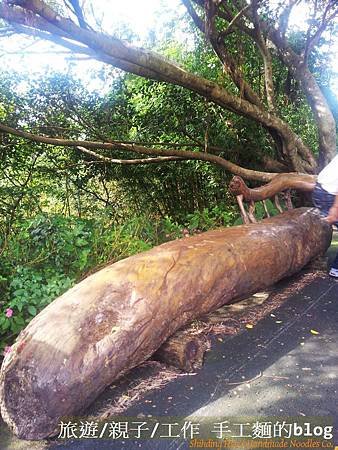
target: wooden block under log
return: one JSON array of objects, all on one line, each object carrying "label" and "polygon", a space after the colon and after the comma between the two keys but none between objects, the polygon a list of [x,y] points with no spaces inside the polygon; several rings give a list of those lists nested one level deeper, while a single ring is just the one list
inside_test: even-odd
[{"label": "wooden block under log", "polygon": [[210,348],[210,340],[205,334],[193,334],[190,332],[179,331],[173,336],[168,339],[155,353],[152,358],[156,360],[176,367],[187,372],[191,372],[202,367],[205,352]]},{"label": "wooden block under log", "polygon": [[323,220],[315,209],[299,208],[254,224],[220,229],[170,242],[110,265],[86,278],[53,302],[37,315],[19,336],[11,351],[5,356],[0,375],[0,396],[2,417],[18,436],[25,439],[40,439],[56,433],[59,421],[64,416],[73,416],[82,412],[103,390],[124,373],[146,360],[176,331],[194,319],[216,309],[225,304],[258,291],[298,271],[313,258],[325,252],[331,241],[331,227]]}]

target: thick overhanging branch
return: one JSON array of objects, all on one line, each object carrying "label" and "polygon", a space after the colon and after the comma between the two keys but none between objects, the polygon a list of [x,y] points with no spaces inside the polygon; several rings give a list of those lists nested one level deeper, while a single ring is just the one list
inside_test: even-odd
[{"label": "thick overhanging branch", "polygon": [[32,141],[56,146],[77,148],[82,147],[88,150],[98,149],[105,150],[116,150],[129,152],[151,156],[169,157],[176,157],[185,159],[205,161],[217,165],[230,172],[246,179],[255,180],[263,182],[267,182],[273,179],[277,173],[264,172],[247,169],[239,166],[217,155],[204,152],[193,151],[173,149],[159,149],[146,147],[134,144],[128,144],[116,141],[105,142],[89,141],[55,138],[34,134],[13,128],[0,123],[0,130],[6,133],[10,134]]},{"label": "thick overhanging branch", "polygon": [[[290,166],[297,171],[313,173],[317,164],[310,149],[304,143],[299,136],[297,136],[289,126],[275,114],[275,99],[272,66],[272,57],[264,35],[268,36],[268,31],[258,14],[258,2],[254,1],[249,5],[244,2],[239,2],[241,8],[237,14],[230,11],[228,7],[222,1],[221,5],[223,9],[216,9],[215,14],[223,20],[228,21],[232,28],[236,27],[243,33],[247,34],[256,44],[263,58],[265,87],[268,107],[268,111],[260,98],[244,77],[240,69],[229,53],[224,38],[224,34],[228,30],[222,31],[218,31],[213,21],[209,26],[209,33],[207,37],[225,69],[239,90],[243,99],[258,111],[264,116],[269,114],[273,123],[267,123],[267,121],[259,121],[269,133],[273,139],[279,151],[289,162]],[[201,20],[192,6],[189,0],[183,0],[189,13],[197,26],[201,31],[205,33],[205,25],[201,24]],[[249,27],[243,21],[243,17],[253,25]],[[198,0],[192,0],[198,5],[203,7],[203,3]]]},{"label": "thick overhanging branch", "polygon": [[272,65],[272,58],[271,53],[266,43],[265,37],[263,35],[261,27],[261,21],[258,12],[259,0],[252,0],[251,7],[252,5],[252,13],[254,28],[255,33],[253,35],[261,54],[263,59],[264,67],[264,75],[266,96],[268,107],[270,111],[275,111],[275,99],[273,78]]},{"label": "thick overhanging branch", "polygon": [[[285,34],[287,21],[282,22],[279,28],[275,28],[272,24],[267,21],[260,18],[260,27],[277,49],[280,59],[291,71],[296,80],[299,81],[302,88],[307,98],[314,115],[317,124],[319,137],[319,167],[322,167],[330,161],[336,153],[336,126],[334,118],[327,101],[318,84],[315,78],[307,66],[305,54],[313,47],[329,23],[335,18],[338,13],[338,4],[329,0],[322,19],[322,22],[313,36],[308,35],[309,38],[307,43],[308,49],[299,55],[291,48]],[[244,14],[248,20],[253,21],[252,12],[249,10]],[[298,2],[290,0],[290,11],[286,11],[286,19],[293,6]],[[241,29],[252,37],[252,31],[242,26]],[[242,0],[238,0],[242,6],[246,3]],[[305,152],[302,156],[307,159]],[[328,17],[328,11],[332,12]]]},{"label": "thick overhanging branch", "polygon": [[25,34],[25,35],[45,40],[48,40],[61,46],[67,48],[72,52],[76,53],[85,54],[93,58],[95,57],[93,51],[84,46],[78,45],[71,41],[67,40],[66,36],[53,35],[49,32],[31,28],[27,26],[18,24],[13,24],[13,30],[17,33]]},{"label": "thick overhanging branch", "polygon": [[29,10],[27,11],[22,9],[10,7],[5,3],[1,1],[0,6],[0,17],[10,23],[17,32],[26,34],[26,35],[47,40],[67,48],[73,52],[87,55],[98,60],[133,74],[158,81],[162,81],[171,82],[165,76],[161,76],[155,72],[124,60],[118,59],[92,48],[81,42],[74,36],[51,23]]},{"label": "thick overhanging branch", "polygon": [[242,196],[243,200],[247,202],[253,202],[265,200],[274,197],[275,195],[288,189],[293,189],[305,192],[312,192],[315,186],[316,176],[306,174],[285,173],[277,175],[268,183],[260,187],[251,189],[245,183],[241,177],[237,176],[234,177],[229,185],[229,188],[232,193],[237,196]]},{"label": "thick overhanging branch", "polygon": [[[149,51],[131,46],[113,37],[77,26],[73,21],[62,17],[40,0],[14,0],[10,2],[11,6],[4,2],[0,3],[0,16],[11,23],[19,23],[31,28],[49,32],[51,36],[50,41],[56,35],[72,42],[70,44],[59,42],[69,48],[73,43],[87,49],[87,54],[92,55],[97,59],[129,72],[148,78],[168,82],[185,87],[197,93],[210,101],[238,114],[252,119],[260,123],[266,128],[275,130],[285,141],[289,142],[289,147],[301,153],[302,157],[307,164],[297,164],[297,159],[289,155],[295,170],[314,170],[316,163],[310,151],[304,144],[300,145],[300,140],[286,123],[256,104],[231,94],[219,85],[215,83],[186,71],[177,65]],[[254,95],[252,90],[249,95]],[[85,49],[80,51],[86,53]],[[235,69],[234,74],[238,76]]]}]

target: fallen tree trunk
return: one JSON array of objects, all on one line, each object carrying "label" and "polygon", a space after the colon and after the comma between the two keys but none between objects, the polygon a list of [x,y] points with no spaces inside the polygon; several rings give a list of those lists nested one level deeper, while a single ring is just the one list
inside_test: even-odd
[{"label": "fallen tree trunk", "polygon": [[149,358],[170,335],[192,320],[238,298],[260,290],[284,277],[299,271],[309,260],[325,252],[331,240],[331,228],[314,209],[301,208],[264,220],[257,224],[220,229],[167,243],[145,252],[110,265],[85,279],[45,308],[21,333],[12,349],[3,362],[0,379],[1,415],[21,439],[40,439],[56,433],[61,416],[71,416],[82,411],[110,384],[123,373]]}]

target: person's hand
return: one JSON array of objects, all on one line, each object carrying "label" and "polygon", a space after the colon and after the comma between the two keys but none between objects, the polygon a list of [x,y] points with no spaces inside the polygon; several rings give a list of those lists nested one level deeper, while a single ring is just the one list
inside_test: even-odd
[{"label": "person's hand", "polygon": [[338,222],[338,205],[333,205],[330,209],[327,217],[325,217],[325,220],[330,224],[334,224],[332,223]]}]

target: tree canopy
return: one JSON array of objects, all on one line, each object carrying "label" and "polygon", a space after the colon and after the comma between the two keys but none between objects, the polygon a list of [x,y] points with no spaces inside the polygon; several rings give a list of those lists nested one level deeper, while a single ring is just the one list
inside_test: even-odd
[{"label": "tree canopy", "polygon": [[[336,2],[331,0],[305,2],[309,12],[308,28],[298,37],[289,30],[288,22],[292,9],[301,2],[294,0],[275,5],[262,1],[244,1],[182,0],[195,27],[201,35],[199,45],[211,50],[209,64],[217,68],[212,72],[190,64],[183,58],[177,63],[165,55],[136,46],[113,35],[109,36],[93,26],[79,2],[55,2],[51,4],[38,0],[7,0],[0,3],[0,15],[8,25],[3,29],[3,33],[24,34],[56,43],[75,54],[88,56],[143,78],[184,88],[204,99],[206,111],[213,109],[221,116],[223,110],[247,119],[260,126],[270,144],[271,154],[267,160],[270,170],[264,172],[243,167],[218,154],[209,136],[209,129],[212,118],[211,112],[203,141],[193,146],[172,147],[170,142],[165,146],[123,141],[104,133],[99,139],[75,139],[71,136],[57,137],[47,133],[39,134],[1,123],[1,130],[33,141],[58,146],[72,147],[98,160],[120,164],[145,164],[181,158],[208,161],[247,179],[266,181],[272,179],[277,170],[314,173],[332,158],[336,151],[336,126],[333,113],[317,78],[313,57],[316,47],[327,38],[327,33],[334,33],[338,8]],[[298,107],[297,102],[302,103],[302,96],[308,102],[316,126],[317,142],[314,147],[285,113],[285,103]],[[114,151],[123,156],[113,157]],[[228,125],[225,119],[224,128]]]}]

